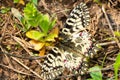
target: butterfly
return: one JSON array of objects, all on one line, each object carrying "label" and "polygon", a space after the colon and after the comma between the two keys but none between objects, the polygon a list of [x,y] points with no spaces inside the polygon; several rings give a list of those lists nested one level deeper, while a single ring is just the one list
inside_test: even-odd
[{"label": "butterfly", "polygon": [[88,58],[91,58],[94,54],[93,46],[93,42],[91,36],[87,30],[86,29],[90,22],[90,18],[89,11],[86,5],[86,4],[81,2],[81,3],[74,8],[71,12],[66,21],[63,28],[62,29],[59,34],[59,36],[61,39],[58,43],[48,51],[47,56],[44,60],[42,67],[41,76],[45,79],[49,80],[50,79],[54,79],[63,73],[65,69],[68,69],[70,72],[74,74],[77,73],[83,74],[87,71],[88,67]]}]

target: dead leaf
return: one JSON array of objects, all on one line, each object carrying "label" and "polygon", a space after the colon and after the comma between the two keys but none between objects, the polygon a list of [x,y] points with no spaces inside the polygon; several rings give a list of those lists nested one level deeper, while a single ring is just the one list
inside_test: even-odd
[{"label": "dead leaf", "polygon": [[45,47],[43,47],[39,52],[39,56],[44,56],[45,54]]},{"label": "dead leaf", "polygon": [[34,50],[38,51],[43,48],[43,46],[46,44],[43,42],[36,41],[34,40],[30,40],[29,42],[32,46]]}]

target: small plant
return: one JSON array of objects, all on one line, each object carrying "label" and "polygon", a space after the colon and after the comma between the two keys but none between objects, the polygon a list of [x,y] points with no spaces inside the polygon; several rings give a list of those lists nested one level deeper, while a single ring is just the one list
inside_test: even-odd
[{"label": "small plant", "polygon": [[93,78],[90,79],[86,79],[89,80],[102,80],[102,75],[101,68],[99,66],[95,66],[89,69],[90,73],[90,76]]},{"label": "small plant", "polygon": [[[50,18],[48,14],[43,14],[38,11],[36,7],[33,3],[28,3],[24,9],[24,12],[23,23],[25,26],[26,35],[28,38],[32,39],[31,44],[35,44],[34,45],[36,44],[36,47],[39,43],[40,44],[36,49],[36,50],[40,50],[41,49],[45,46],[48,46],[52,44],[50,43],[55,41],[54,38],[57,37],[58,33],[59,32],[55,32],[59,30],[56,30],[49,32],[51,29],[52,31],[52,29],[55,24],[56,19],[53,19],[53,22]],[[41,30],[34,30],[31,28],[38,28]],[[37,40],[37,45],[36,43]]]},{"label": "small plant", "polygon": [[115,36],[119,39],[120,39],[120,31],[114,31]]},{"label": "small plant", "polygon": [[120,32],[118,31],[114,31],[114,34],[118,37],[120,37]]},{"label": "small plant", "polygon": [[[39,51],[41,49],[45,46],[53,45],[51,44],[55,41],[55,37],[59,36],[58,35],[58,29],[56,26],[53,30],[54,24],[55,26],[56,19],[50,18],[51,17],[47,14],[43,14],[37,10],[36,5],[35,7],[36,3],[37,0],[32,0],[27,4],[26,5],[26,6],[23,11],[23,17],[20,13],[19,15],[19,11],[17,11],[16,12],[18,14],[13,14],[23,25],[22,31],[25,32],[27,37],[31,39],[30,41],[30,45],[31,44],[35,46],[35,50]],[[15,12],[15,11],[13,8],[12,10],[14,10],[13,12]]]},{"label": "small plant", "polygon": [[14,3],[25,5],[25,4],[24,0],[13,0]]},{"label": "small plant", "polygon": [[[44,37],[49,36],[48,33],[48,31],[52,29],[55,24],[55,20],[56,22],[55,18],[52,22],[49,18],[49,16],[50,15],[46,14],[45,15],[39,12],[33,3],[28,3],[24,9],[24,12],[23,23],[25,26],[25,31],[27,31],[29,32],[26,33],[27,37],[29,37],[29,38],[41,41],[41,38],[42,40],[43,41],[42,37],[43,38]],[[31,29],[29,28],[33,28],[34,27],[39,27],[41,31],[34,30],[30,31],[27,30]]]},{"label": "small plant", "polygon": [[9,10],[10,12],[10,8],[8,7],[1,7],[0,9],[0,13],[4,14],[8,12]]},{"label": "small plant", "polygon": [[115,80],[118,80],[118,70],[120,67],[120,53],[119,53],[114,64],[114,68],[115,76]]},{"label": "small plant", "polygon": [[100,5],[102,5],[102,2],[99,0],[92,0],[95,2]]}]

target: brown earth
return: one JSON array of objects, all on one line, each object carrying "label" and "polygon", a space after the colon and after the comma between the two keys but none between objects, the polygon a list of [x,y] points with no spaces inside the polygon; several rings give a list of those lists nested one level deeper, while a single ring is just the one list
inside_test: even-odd
[{"label": "brown earth", "polygon": [[[37,7],[42,13],[49,13],[51,16],[54,12],[55,13],[58,19],[56,25],[62,28],[65,21],[71,10],[78,4],[82,1],[84,1],[87,5],[89,9],[91,18],[91,22],[89,27],[88,29],[91,34],[95,39],[96,41],[94,42],[99,43],[102,45],[102,48],[98,53],[95,58],[91,59],[89,63],[91,67],[97,65],[102,66],[103,68],[102,72],[103,76],[103,80],[109,79],[112,80],[114,79],[114,70],[112,65],[114,64],[116,57],[119,52],[120,46],[120,38],[115,36],[114,35],[113,31],[119,31],[120,33],[120,0],[115,0],[117,1],[111,0],[101,0],[102,4],[102,6],[96,3],[91,0],[43,0],[41,1],[39,0]],[[15,23],[19,23],[20,25],[19,21],[12,16],[11,11],[10,11],[5,14],[0,13],[0,59],[0,80],[40,80],[39,76],[35,75],[34,71],[37,74],[39,74],[41,70],[40,71],[40,66],[37,62],[36,60],[32,60],[14,57],[9,55],[10,54],[1,54],[3,53],[7,53],[14,54],[20,56],[25,56],[29,57],[30,55],[28,54],[30,50],[24,46],[23,46],[17,42],[16,41],[14,37],[18,37],[21,39],[27,40],[24,34],[16,27],[15,28]],[[23,7],[25,7],[25,5],[19,4],[14,4],[12,0],[0,0],[0,9],[3,7],[14,7],[18,9],[22,14]],[[103,12],[102,7],[103,5],[106,13],[109,18],[110,23],[107,20],[104,13]],[[81,76],[81,80],[85,80],[85,78],[90,78],[90,76],[91,75],[87,74],[82,77]],[[73,78],[66,78],[66,80],[73,80]],[[109,23],[112,25],[112,29],[110,29]],[[115,38],[118,40],[116,41],[113,39],[111,38]],[[25,4],[29,1],[27,0],[25,2]],[[29,68],[25,68],[25,64],[27,67]],[[38,59],[39,63],[41,60],[39,61]],[[120,75],[120,73],[118,73],[119,75]],[[119,78],[119,80],[120,80],[120,76]]]}]

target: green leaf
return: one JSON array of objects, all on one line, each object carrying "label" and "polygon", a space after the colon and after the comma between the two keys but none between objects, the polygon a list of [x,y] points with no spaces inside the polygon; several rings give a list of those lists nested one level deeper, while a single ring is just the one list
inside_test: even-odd
[{"label": "green leaf", "polygon": [[37,27],[39,25],[39,21],[41,17],[40,15],[37,15],[33,17],[29,17],[29,19],[25,21],[27,21],[27,24],[29,24],[34,27]]},{"label": "green leaf", "polygon": [[17,10],[19,9],[13,8],[11,8],[11,11],[14,17],[16,17],[20,22],[22,18],[22,17],[21,13]]},{"label": "green leaf", "polygon": [[48,34],[46,38],[45,37],[45,41],[50,41],[54,42],[55,41],[55,37],[57,37],[57,34]]},{"label": "green leaf", "polygon": [[8,12],[9,10],[10,12],[10,8],[5,7],[0,9],[0,13],[4,14]]},{"label": "green leaf", "polygon": [[24,9],[24,16],[21,21],[25,27],[24,31],[25,30],[26,32],[28,28],[29,29],[32,27],[38,27],[39,26],[43,33],[45,34],[49,33],[47,32],[52,29],[55,24],[55,20],[56,22],[55,18],[51,23],[51,19],[50,21],[49,16],[48,14],[44,15],[42,13],[38,12],[37,8],[36,7],[32,1],[33,1],[35,0],[31,0],[31,3],[28,3]]},{"label": "green leaf", "polygon": [[35,4],[36,6],[38,1],[39,0],[31,0],[31,2]]},{"label": "green leaf", "polygon": [[120,53],[119,53],[114,64],[114,68],[115,76],[115,80],[118,80],[118,70],[120,67]]},{"label": "green leaf", "polygon": [[13,2],[15,3],[19,3],[20,0],[14,0]]},{"label": "green leaf", "polygon": [[86,79],[89,80],[94,80],[92,79]]},{"label": "green leaf", "polygon": [[95,0],[93,1],[99,3],[101,1],[99,0]]},{"label": "green leaf", "polygon": [[120,32],[119,31],[115,31],[114,34],[118,37],[120,37]]},{"label": "green leaf", "polygon": [[94,0],[94,2],[98,3],[99,5],[103,5],[102,4],[100,0]]},{"label": "green leaf", "polygon": [[55,19],[50,23],[49,28],[50,31],[54,26],[56,22],[56,19]]},{"label": "green leaf", "polygon": [[29,25],[28,23],[23,16],[21,19],[21,21],[24,26],[22,29],[23,33],[24,32],[28,31],[31,27],[30,23]]},{"label": "green leaf", "polygon": [[42,15],[43,14],[39,13],[37,9],[33,3],[28,3],[24,9],[24,18],[27,23],[28,24],[34,27],[37,27],[39,23],[39,21]]},{"label": "green leaf", "polygon": [[31,39],[38,40],[39,40],[47,35],[43,33],[35,30],[30,30],[32,31],[28,31],[26,34],[27,37]]},{"label": "green leaf", "polygon": [[39,25],[43,32],[46,33],[53,28],[54,24],[55,26],[56,19],[55,19],[51,22],[48,14],[44,15],[43,15],[40,21],[40,24]]},{"label": "green leaf", "polygon": [[4,21],[3,20],[0,16],[0,22]]},{"label": "green leaf", "polygon": [[[30,15],[33,16],[36,14],[37,10],[37,9],[34,4],[30,3],[26,4],[26,7],[24,8],[24,12],[25,14],[30,16]],[[33,15],[31,15],[31,14],[32,14]]]},{"label": "green leaf", "polygon": [[47,13],[45,16],[44,14],[41,20],[40,21],[40,25],[39,23],[40,27],[44,33],[47,33],[49,29],[49,24],[50,20],[49,19],[49,15]]},{"label": "green leaf", "polygon": [[99,66],[94,66],[96,67],[93,67],[89,69],[90,73],[91,76],[93,80],[102,80],[102,76],[101,69]]}]

